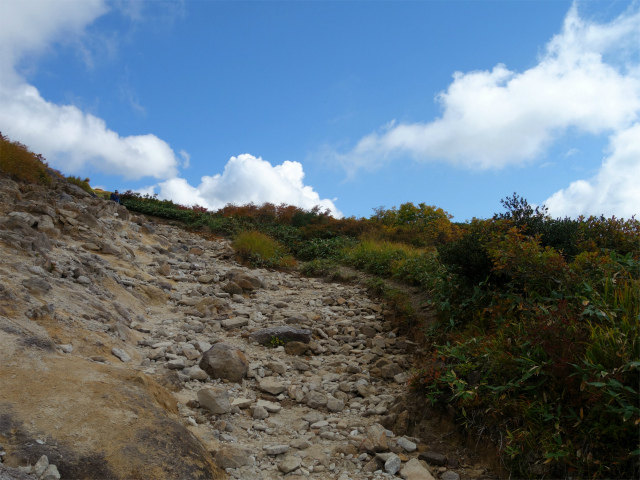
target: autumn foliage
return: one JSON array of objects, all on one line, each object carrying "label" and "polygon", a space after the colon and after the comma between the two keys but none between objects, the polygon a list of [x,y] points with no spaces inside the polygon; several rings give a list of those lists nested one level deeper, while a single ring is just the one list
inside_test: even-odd
[{"label": "autumn foliage", "polygon": [[11,141],[5,136],[0,133],[0,172],[4,173],[17,180],[33,183],[47,185],[51,184],[51,178],[47,171],[47,164],[42,155],[34,153],[26,146],[18,142]]}]

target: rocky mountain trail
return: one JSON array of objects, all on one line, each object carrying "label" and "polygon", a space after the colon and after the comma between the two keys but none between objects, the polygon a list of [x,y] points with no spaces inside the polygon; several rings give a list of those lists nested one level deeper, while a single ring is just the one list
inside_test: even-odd
[{"label": "rocky mountain trail", "polygon": [[61,180],[49,189],[0,180],[0,478],[120,479],[151,478],[326,479],[439,478],[445,480],[493,478],[473,451],[445,439],[446,431],[408,435],[418,422],[405,386],[418,345],[393,327],[393,312],[358,283],[337,283],[286,272],[248,268],[235,262],[230,241],[187,232],[174,225],[133,214],[115,203],[93,197]]}]

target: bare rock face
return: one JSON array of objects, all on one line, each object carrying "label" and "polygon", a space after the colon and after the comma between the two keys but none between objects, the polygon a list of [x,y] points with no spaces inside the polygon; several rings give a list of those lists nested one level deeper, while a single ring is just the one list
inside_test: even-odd
[{"label": "bare rock face", "polygon": [[200,368],[213,378],[226,379],[233,382],[240,382],[246,376],[249,366],[245,355],[238,349],[223,343],[217,343],[204,354],[199,364]]}]

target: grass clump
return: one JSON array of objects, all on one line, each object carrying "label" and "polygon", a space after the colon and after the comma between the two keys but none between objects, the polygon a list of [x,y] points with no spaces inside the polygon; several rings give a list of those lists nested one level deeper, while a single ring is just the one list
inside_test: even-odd
[{"label": "grass clump", "polygon": [[67,181],[79,187],[88,193],[94,195],[95,193],[89,184],[90,180],[89,178],[82,179],[76,176],[71,175],[66,177]]},{"label": "grass clump", "polygon": [[0,171],[15,179],[37,184],[46,185],[50,185],[52,180],[47,171],[47,164],[42,155],[34,153],[24,145],[18,142],[13,142],[7,137],[0,133]]},{"label": "grass clump", "polygon": [[255,230],[241,232],[237,235],[233,243],[234,248],[240,257],[249,263],[254,266],[290,269],[296,265],[296,261],[286,250],[280,243],[268,236]]}]

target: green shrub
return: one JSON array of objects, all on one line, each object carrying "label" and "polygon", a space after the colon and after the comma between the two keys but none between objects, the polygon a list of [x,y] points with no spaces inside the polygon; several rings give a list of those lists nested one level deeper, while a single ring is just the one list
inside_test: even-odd
[{"label": "green shrub", "polygon": [[461,280],[468,285],[476,285],[487,280],[491,276],[493,265],[488,253],[485,248],[485,240],[487,236],[487,231],[491,231],[495,223],[490,221],[474,219],[467,227],[460,238],[452,242],[437,246],[440,261]]},{"label": "green shrub", "polygon": [[348,237],[336,237],[327,239],[317,238],[300,242],[296,250],[296,256],[301,260],[312,260],[332,258],[338,258],[342,250],[350,246],[355,245],[356,241]]},{"label": "green shrub", "polygon": [[[638,474],[638,428],[640,412],[637,405],[640,364],[638,325],[640,318],[640,298],[639,264],[630,253],[624,256],[611,252],[582,252],[570,263],[554,248],[541,246],[540,235],[532,237],[522,233],[522,228],[514,228],[486,240],[486,250],[494,264],[492,274],[501,276],[501,283],[479,285],[467,291],[467,303],[474,312],[450,334],[448,342],[437,346],[430,361],[424,369],[415,373],[410,383],[415,390],[423,392],[431,402],[444,408],[453,408],[466,428],[483,429],[489,437],[502,438],[500,455],[514,476],[531,476],[530,466],[535,462],[545,466],[536,474],[554,477],[636,478]],[[462,309],[457,303],[450,310]]]}]

